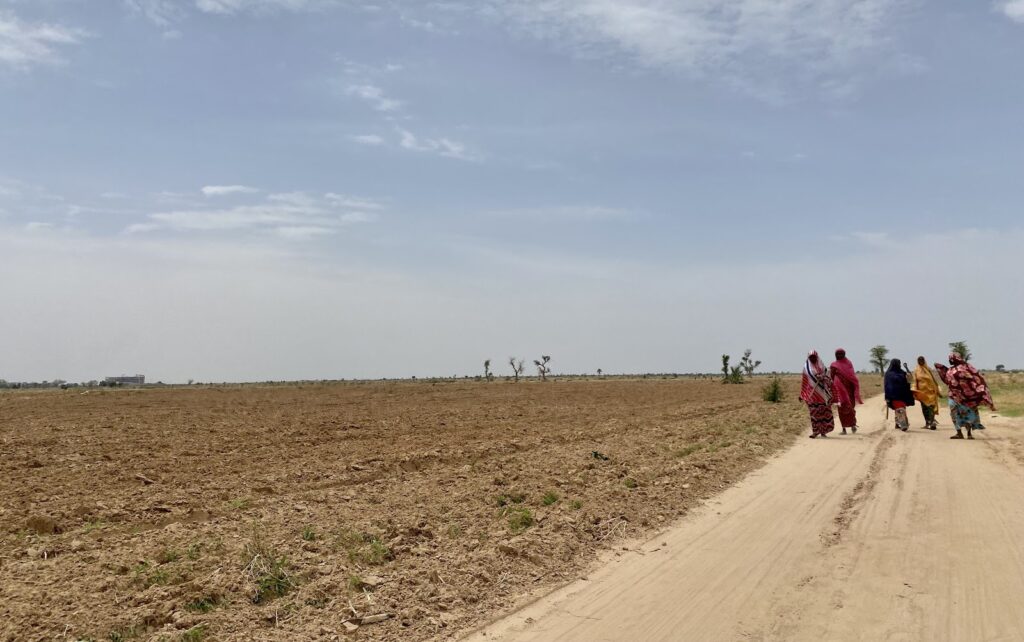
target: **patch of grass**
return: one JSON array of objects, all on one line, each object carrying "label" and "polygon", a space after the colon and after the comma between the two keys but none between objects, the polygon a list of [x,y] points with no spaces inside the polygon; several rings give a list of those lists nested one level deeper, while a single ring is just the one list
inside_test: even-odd
[{"label": "patch of grass", "polygon": [[182,642],[202,642],[206,637],[207,628],[205,624],[199,624],[189,629],[183,633],[180,638]]},{"label": "patch of grass", "polygon": [[348,588],[353,591],[359,591],[364,584],[362,577],[355,573],[349,575],[347,582]]},{"label": "patch of grass", "polygon": [[549,491],[543,496],[542,503],[545,506],[551,506],[559,501],[559,495],[553,491]]},{"label": "patch of grass", "polygon": [[579,500],[575,500],[571,501],[570,506],[573,510],[580,510],[582,507],[582,502]]},{"label": "patch of grass", "polygon": [[690,445],[675,451],[673,455],[678,458],[683,458],[693,454],[701,450],[704,447],[700,444],[692,444]]},{"label": "patch of grass", "polygon": [[246,498],[239,498],[228,501],[228,507],[234,510],[240,511],[245,510],[251,507],[252,503],[250,499]]},{"label": "patch of grass", "polygon": [[514,534],[518,534],[524,531],[530,527],[535,523],[532,513],[527,507],[515,507],[507,509],[506,513],[510,529]]},{"label": "patch of grass", "polygon": [[381,565],[393,558],[393,553],[377,536],[349,531],[345,531],[338,537],[338,543],[348,554],[350,561],[364,565]]},{"label": "patch of grass", "polygon": [[496,503],[498,507],[504,507],[515,504],[520,504],[524,502],[526,498],[525,493],[511,493],[509,494],[504,494],[497,496]]},{"label": "patch of grass", "polygon": [[108,640],[111,642],[124,642],[136,638],[138,635],[138,629],[134,626],[115,630],[108,633]]},{"label": "patch of grass", "polygon": [[314,541],[318,539],[317,533],[312,526],[306,525],[302,531],[301,536],[304,541],[310,542]]},{"label": "patch of grass", "polygon": [[197,543],[193,543],[188,546],[186,550],[186,557],[190,560],[194,561],[199,559],[201,552],[201,545]]},{"label": "patch of grass", "polygon": [[458,524],[450,524],[447,529],[447,533],[450,538],[456,539],[462,536],[463,532],[462,527]]},{"label": "patch of grass", "polygon": [[1016,373],[1007,373],[1003,374],[990,374],[986,375],[997,410],[996,414],[1008,417],[1019,417],[1024,416],[1024,376]]},{"label": "patch of grass", "polygon": [[221,597],[214,595],[204,595],[185,604],[185,609],[191,612],[198,613],[207,613],[218,607],[221,603]]},{"label": "patch of grass", "polygon": [[276,551],[265,539],[263,534],[259,527],[254,527],[250,540],[246,545],[244,551],[244,571],[255,584],[255,590],[251,599],[254,604],[259,604],[269,599],[284,596],[295,587],[295,583],[288,569],[287,559]]},{"label": "patch of grass", "polygon": [[160,564],[166,564],[178,561],[182,556],[181,552],[175,549],[165,549],[159,553],[157,557],[157,562]]},{"label": "patch of grass", "polygon": [[87,522],[83,528],[83,533],[88,534],[92,532],[101,528],[106,525],[105,521],[101,519],[91,521]]},{"label": "patch of grass", "polygon": [[637,480],[631,477],[627,477],[623,482],[624,486],[629,489],[633,489],[638,488],[639,484]]}]

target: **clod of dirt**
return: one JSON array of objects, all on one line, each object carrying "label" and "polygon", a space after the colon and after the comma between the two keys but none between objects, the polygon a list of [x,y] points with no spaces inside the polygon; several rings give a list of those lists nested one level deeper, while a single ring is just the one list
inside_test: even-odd
[{"label": "clod of dirt", "polygon": [[61,529],[54,519],[44,515],[36,515],[31,517],[27,521],[27,527],[37,533],[42,535],[49,534],[56,534],[61,532]]}]

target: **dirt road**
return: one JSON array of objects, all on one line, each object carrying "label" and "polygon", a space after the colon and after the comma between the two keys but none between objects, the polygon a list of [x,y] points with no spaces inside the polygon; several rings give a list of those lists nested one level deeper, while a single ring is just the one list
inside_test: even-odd
[{"label": "dirt road", "polygon": [[801,439],[796,446],[665,533],[612,560],[595,573],[470,636],[469,641],[728,640],[1024,640],[1024,491],[1024,467],[1007,449],[1005,435],[1015,427],[1000,422],[971,441],[950,441],[949,415],[944,409],[939,432],[921,430],[922,418],[914,411],[911,432],[901,434],[883,423],[883,404],[877,397],[860,409],[862,429],[856,436],[833,436],[824,440]]}]

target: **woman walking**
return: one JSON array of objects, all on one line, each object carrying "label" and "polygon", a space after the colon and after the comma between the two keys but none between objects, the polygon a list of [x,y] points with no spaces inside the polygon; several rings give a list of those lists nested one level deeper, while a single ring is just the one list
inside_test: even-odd
[{"label": "woman walking", "polygon": [[842,434],[846,434],[849,427],[853,433],[857,433],[857,425],[856,404],[863,404],[860,392],[860,384],[853,364],[847,357],[844,349],[840,348],[835,351],[836,361],[832,363],[829,370],[833,381],[833,394],[838,406],[838,413],[842,429]]},{"label": "woman walking", "polygon": [[802,380],[800,400],[808,405],[812,428],[811,438],[824,437],[830,432],[834,430],[834,419],[831,408],[833,396],[833,386],[828,371],[816,351],[811,351],[808,356],[802,375]]},{"label": "woman walking", "polygon": [[912,390],[915,399],[921,403],[926,429],[937,430],[937,416],[939,409],[938,401],[940,390],[936,377],[923,356],[918,356],[917,361],[918,365],[913,374],[914,382]]},{"label": "woman walking", "polygon": [[949,390],[949,404],[956,433],[951,439],[964,439],[962,429],[967,429],[967,439],[973,439],[972,432],[980,427],[980,417],[978,409],[981,405],[987,405],[994,411],[995,407],[986,381],[976,368],[968,363],[958,353],[950,353],[949,358],[950,368],[936,362],[935,366]]},{"label": "woman walking", "polygon": [[906,373],[902,369],[900,359],[893,359],[885,376],[884,383],[884,392],[887,405],[895,411],[895,427],[905,432],[909,429],[909,422],[906,407],[916,405]]}]

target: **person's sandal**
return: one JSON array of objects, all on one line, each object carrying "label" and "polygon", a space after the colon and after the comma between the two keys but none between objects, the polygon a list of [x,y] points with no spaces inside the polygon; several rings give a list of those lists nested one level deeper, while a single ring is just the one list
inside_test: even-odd
[{"label": "person's sandal", "polygon": [[857,431],[857,427],[855,426],[851,428],[852,433],[854,433],[854,435]]},{"label": "person's sandal", "polygon": [[954,436],[950,437],[950,439],[964,439],[964,437],[962,433],[961,432],[957,432]]},{"label": "person's sandal", "polygon": [[843,428],[841,434],[846,435],[847,433],[847,432],[846,428]]}]

